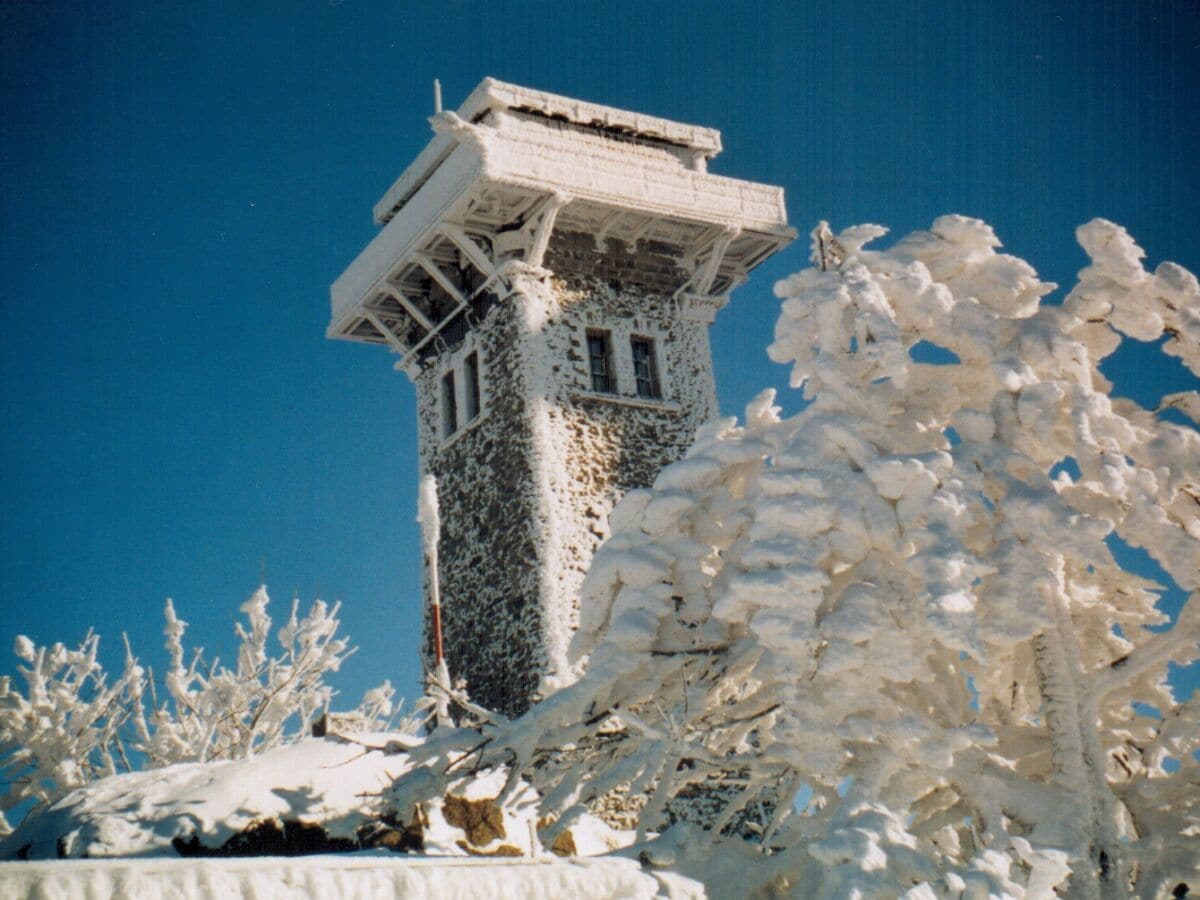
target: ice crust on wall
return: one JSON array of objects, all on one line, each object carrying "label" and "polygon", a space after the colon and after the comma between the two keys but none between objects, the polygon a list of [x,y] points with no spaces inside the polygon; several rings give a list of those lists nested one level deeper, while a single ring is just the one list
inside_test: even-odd
[{"label": "ice crust on wall", "polygon": [[[581,236],[562,236],[552,241],[548,259],[564,274],[532,273],[514,278],[513,288],[459,346],[453,347],[417,374],[419,444],[423,470],[436,476],[443,511],[440,572],[447,660],[453,677],[465,677],[471,698],[506,715],[524,710],[545,675],[548,689],[566,669],[566,650],[579,618],[579,590],[596,547],[608,534],[608,513],[626,490],[649,485],[662,467],[683,455],[697,428],[717,411],[705,321],[680,315],[680,304],[663,290],[630,286],[619,290],[598,279],[570,273],[569,254]],[[476,351],[483,364],[484,414],[448,441],[441,438],[439,385],[447,361]],[[624,359],[631,334],[656,338],[664,393],[661,403],[633,402],[632,362]],[[609,397],[591,394],[585,334],[588,328],[610,329],[621,394]],[[674,274],[673,261],[658,264]]]}]

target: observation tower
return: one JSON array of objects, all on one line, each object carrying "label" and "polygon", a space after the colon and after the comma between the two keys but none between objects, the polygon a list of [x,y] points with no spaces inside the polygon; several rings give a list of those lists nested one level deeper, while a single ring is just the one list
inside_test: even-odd
[{"label": "observation tower", "polygon": [[[707,329],[749,272],[796,236],[786,221],[782,188],[710,174],[707,162],[721,151],[720,132],[485,79],[457,110],[432,116],[433,139],[373,208],[380,231],[332,286],[329,337],[389,347],[416,388],[420,468],[437,479],[441,519],[439,563],[445,655],[452,677],[465,679],[473,701],[512,716],[536,699],[540,677],[561,665],[578,616],[579,589],[595,550],[608,533],[608,514],[625,491],[650,485],[661,468],[684,455],[698,427],[718,414]],[[431,620],[426,603],[424,653],[432,669]]]}]

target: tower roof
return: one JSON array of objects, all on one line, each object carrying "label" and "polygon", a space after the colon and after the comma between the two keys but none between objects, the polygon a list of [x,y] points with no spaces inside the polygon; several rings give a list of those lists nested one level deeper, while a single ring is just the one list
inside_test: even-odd
[{"label": "tower roof", "polygon": [[[615,136],[622,135],[651,144],[671,145],[699,152],[707,160],[722,152],[720,133],[717,129],[683,123],[540,91],[486,77],[472,92],[457,110],[456,115],[466,123],[480,122],[490,111],[503,110],[522,112],[593,129]],[[454,137],[443,134],[436,137],[378,201],[373,210],[376,224],[384,224],[393,217],[430,173],[453,147]]]},{"label": "tower roof", "polygon": [[[406,356],[433,339],[442,326],[464,310],[479,284],[494,281],[504,260],[513,258],[538,267],[552,228],[592,235],[599,245],[612,238],[633,247],[644,240],[669,249],[684,271],[704,271],[703,284],[690,277],[679,289],[715,294],[728,293],[752,268],[796,236],[787,223],[782,188],[707,173],[707,160],[721,151],[719,131],[520,87],[486,78],[456,111],[439,113],[429,119],[436,135],[373,208],[380,232],[332,286],[329,336],[389,345]],[[471,285],[458,284],[453,270],[465,262],[480,275]]]}]

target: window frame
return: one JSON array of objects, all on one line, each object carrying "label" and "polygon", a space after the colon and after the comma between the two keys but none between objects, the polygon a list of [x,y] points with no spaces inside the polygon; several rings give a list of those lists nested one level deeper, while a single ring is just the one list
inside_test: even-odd
[{"label": "window frame", "polygon": [[[629,337],[630,352],[632,365],[634,396],[646,400],[663,400],[662,384],[658,359],[657,342],[654,337],[638,333],[631,333]],[[645,347],[645,362],[647,371],[645,377],[639,371],[638,346]],[[647,390],[643,393],[642,384],[646,382]]]},{"label": "window frame", "polygon": [[440,359],[437,378],[433,382],[435,418],[431,430],[431,438],[439,448],[445,448],[457,441],[461,435],[473,428],[488,415],[491,390],[486,381],[487,368],[483,350],[479,342],[469,339]]},{"label": "window frame", "polygon": [[[588,327],[585,332],[587,352],[589,383],[593,393],[602,394],[618,394],[618,381],[616,368],[614,362],[612,330]],[[603,363],[604,369],[602,374],[597,372],[596,365],[597,360]],[[602,352],[596,355],[593,344],[598,341]]]},{"label": "window frame", "polygon": [[463,422],[464,426],[473,422],[482,414],[481,372],[478,349],[471,349],[463,358],[463,369],[464,411]]},{"label": "window frame", "polygon": [[439,384],[441,431],[441,436],[443,440],[449,439],[459,431],[458,412],[457,381],[455,367],[451,366],[440,375]]}]

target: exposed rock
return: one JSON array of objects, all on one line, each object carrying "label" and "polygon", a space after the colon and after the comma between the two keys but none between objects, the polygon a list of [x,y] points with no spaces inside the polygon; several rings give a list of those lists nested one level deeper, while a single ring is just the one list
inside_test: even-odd
[{"label": "exposed rock", "polygon": [[269,819],[256,821],[218,847],[205,846],[194,833],[187,838],[175,837],[171,844],[179,855],[185,857],[292,856],[298,856],[323,853],[341,853],[360,849],[357,841],[345,838],[330,837],[321,825],[291,820],[279,821]]},{"label": "exposed rock", "polygon": [[519,848],[506,844],[502,844],[492,850],[481,850],[471,845],[465,841],[459,840],[456,844],[469,855],[481,857],[520,857],[525,855]]},{"label": "exposed rock", "polygon": [[471,800],[453,795],[446,795],[442,809],[443,815],[447,823],[463,829],[468,842],[476,847],[483,847],[506,836],[502,812],[494,798],[490,799]]},{"label": "exposed rock", "polygon": [[572,834],[569,829],[561,832],[556,836],[551,846],[551,851],[556,855],[566,857],[578,855],[578,851]]}]

